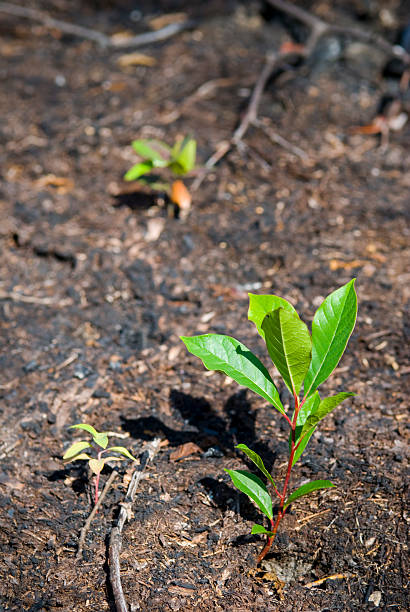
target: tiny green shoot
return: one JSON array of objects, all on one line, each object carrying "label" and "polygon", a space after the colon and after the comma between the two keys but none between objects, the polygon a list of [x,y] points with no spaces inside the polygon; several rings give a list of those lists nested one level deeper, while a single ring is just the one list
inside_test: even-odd
[{"label": "tiny green shoot", "polygon": [[174,180],[172,184],[160,179],[161,174],[174,176],[174,178],[186,176],[195,168],[196,154],[196,140],[188,136],[176,140],[173,146],[169,146],[163,141],[151,139],[134,140],[131,145],[142,160],[129,169],[124,176],[125,181],[136,181],[150,186],[153,190],[166,192],[174,203],[182,209],[190,207],[191,197],[182,180]]},{"label": "tiny green shoot", "polygon": [[[119,446],[114,446],[107,448],[108,444],[108,439],[110,435],[116,435],[109,432],[98,432],[92,425],[82,423],[71,426],[70,429],[76,429],[83,430],[91,435],[91,441],[85,440],[76,440],[63,455],[63,461],[67,463],[78,460],[84,460],[88,461],[89,466],[94,475],[94,502],[96,505],[99,497],[99,486],[100,474],[106,463],[110,461],[121,461],[125,458],[138,461],[125,447]],[[117,453],[123,455],[119,457],[111,454],[103,457],[104,453]],[[89,456],[88,452],[94,452],[95,457]],[[87,450],[87,453],[83,451]]]},{"label": "tiny green shoot", "polygon": [[[293,467],[300,458],[320,421],[346,399],[356,394],[349,392],[342,392],[327,398],[320,398],[318,387],[325,382],[336,367],[343,354],[354,327],[357,315],[357,298],[353,279],[329,295],[318,308],[314,316],[311,334],[291,304],[279,296],[248,294],[250,299],[248,317],[256,326],[258,332],[264,340],[271,359],[293,397],[294,403],[293,413],[288,416],[282,403],[276,386],[266,367],[245,345],[230,336],[215,334],[207,334],[190,337],[181,337],[189,352],[200,358],[207,369],[221,371],[240,384],[254,391],[273,406],[289,426],[289,453],[283,486],[277,486],[261,457],[243,443],[235,447],[245,453],[267,480],[267,486],[256,474],[243,470],[226,470],[235,486],[255,503],[269,521],[269,529],[257,524],[252,527],[251,534],[263,534],[267,536],[266,544],[258,557],[258,564],[264,558],[271,548],[280,524],[289,506],[298,499],[317,490],[335,487],[329,480],[314,480],[304,484],[289,494],[289,486]],[[275,515],[273,499],[277,499],[278,509]]]}]

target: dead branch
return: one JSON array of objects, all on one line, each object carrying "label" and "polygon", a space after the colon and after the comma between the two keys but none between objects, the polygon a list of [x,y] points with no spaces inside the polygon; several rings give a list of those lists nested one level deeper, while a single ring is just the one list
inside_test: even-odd
[{"label": "dead branch", "polygon": [[17,292],[8,292],[0,291],[0,300],[7,300],[9,299],[13,301],[31,304],[36,304],[45,306],[62,307],[72,305],[72,301],[70,298],[57,301],[51,297],[43,297],[29,296],[21,294]]},{"label": "dead branch", "polygon": [[387,55],[400,58],[405,64],[410,66],[410,56],[402,46],[393,45],[383,37],[373,32],[352,27],[330,24],[296,5],[285,0],[267,0],[270,5],[300,21],[310,28],[310,33],[304,45],[287,44],[277,53],[270,53],[267,57],[259,77],[253,89],[247,109],[230,141],[224,141],[218,145],[217,150],[207,161],[191,187],[192,191],[197,190],[202,183],[207,173],[225,156],[234,148],[240,146],[249,127],[253,126],[263,130],[270,140],[304,160],[308,159],[308,155],[301,149],[293,145],[258,119],[258,111],[262,95],[268,81],[274,71],[283,68],[298,59],[306,59],[312,55],[320,39],[331,34],[342,35],[357,39],[365,43],[376,46],[384,50]]},{"label": "dead branch", "polygon": [[90,527],[91,523],[99,509],[111,486],[118,474],[117,470],[113,470],[103,489],[102,493],[100,495],[96,504],[95,504],[82,529],[81,529],[76,556],[77,561],[81,558],[83,548],[86,536]]},{"label": "dead branch", "polygon": [[191,19],[185,22],[169,24],[159,30],[140,34],[126,38],[117,39],[95,30],[53,18],[41,11],[21,6],[6,2],[0,2],[0,12],[14,16],[27,19],[41,23],[45,26],[52,29],[56,29],[66,34],[89,40],[97,43],[102,47],[115,49],[134,48],[158,42],[164,40],[173,36],[184,30],[192,28],[195,24]]},{"label": "dead branch", "polygon": [[261,129],[272,142],[282,147],[301,159],[306,161],[309,159],[309,155],[305,151],[299,147],[293,144],[283,137],[277,133],[264,121],[257,119],[252,120],[252,125]]},{"label": "dead branch", "polygon": [[128,612],[128,607],[124,595],[121,582],[120,567],[120,562],[119,558],[122,545],[122,531],[126,520],[130,518],[132,506],[138,486],[147,465],[154,457],[158,451],[160,442],[159,437],[147,445],[141,457],[140,464],[136,469],[130,481],[125,499],[122,503],[116,526],[112,530],[110,535],[109,550],[110,580],[113,592],[117,612]]},{"label": "dead branch", "polygon": [[393,45],[383,37],[374,32],[359,28],[327,23],[318,17],[286,0],[266,0],[270,5],[279,10],[297,19],[309,27],[314,32],[317,39],[325,35],[338,34],[353,38],[382,49],[389,55],[400,58],[405,63],[410,65],[410,56],[402,46],[398,45]]}]

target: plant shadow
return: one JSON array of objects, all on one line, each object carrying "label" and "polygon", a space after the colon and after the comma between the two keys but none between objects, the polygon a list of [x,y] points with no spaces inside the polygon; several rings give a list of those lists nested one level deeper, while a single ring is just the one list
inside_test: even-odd
[{"label": "plant shadow", "polygon": [[[204,458],[223,455],[240,457],[248,470],[260,476],[260,472],[244,453],[233,449],[240,441],[262,456],[267,469],[272,469],[278,454],[257,437],[256,426],[256,413],[247,398],[247,390],[240,390],[229,397],[220,413],[213,409],[206,399],[190,395],[177,390],[171,390],[169,398],[171,406],[185,422],[182,430],[173,429],[154,416],[143,417],[135,419],[122,418],[122,428],[134,438],[141,440],[148,441],[155,437],[166,438],[170,447],[179,446],[188,442],[195,442],[204,452]],[[210,477],[205,477],[198,481],[198,485],[204,488],[211,502],[222,511],[230,509],[241,515],[246,520],[260,520],[260,514],[246,496],[235,489],[229,482],[225,483]],[[211,454],[216,449],[220,454]]]}]

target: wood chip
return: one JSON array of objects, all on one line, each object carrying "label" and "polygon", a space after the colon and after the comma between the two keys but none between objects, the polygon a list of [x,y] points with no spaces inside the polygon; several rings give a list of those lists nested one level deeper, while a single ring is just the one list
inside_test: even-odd
[{"label": "wood chip", "polygon": [[199,446],[192,442],[188,442],[182,445],[181,445],[174,450],[170,455],[170,460],[175,461],[180,460],[194,454],[198,453],[202,453],[202,449]]},{"label": "wood chip", "polygon": [[156,65],[156,59],[153,57],[142,53],[136,52],[121,55],[117,60],[117,62],[120,67],[139,66],[143,66],[150,67]]}]

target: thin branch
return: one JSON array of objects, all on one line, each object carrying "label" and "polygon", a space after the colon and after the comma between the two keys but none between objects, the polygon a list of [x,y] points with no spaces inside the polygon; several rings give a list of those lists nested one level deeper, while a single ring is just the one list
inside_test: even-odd
[{"label": "thin branch", "polygon": [[29,8],[16,5],[6,2],[0,2],[0,12],[19,17],[28,19],[39,22],[47,27],[57,29],[62,32],[94,41],[104,47],[109,45],[110,41],[109,37],[102,33],[80,26],[52,18],[44,12]]},{"label": "thin branch", "polygon": [[315,32],[317,38],[324,35],[337,34],[348,36],[362,41],[367,44],[374,45],[379,48],[383,49],[386,53],[403,60],[406,64],[410,65],[410,56],[402,46],[392,44],[382,36],[374,32],[364,29],[328,23],[298,6],[285,0],[266,0],[270,5],[279,10],[297,19],[311,28],[312,32]]},{"label": "thin branch", "polygon": [[257,119],[252,120],[252,125],[261,129],[272,142],[278,145],[287,150],[296,156],[304,160],[308,160],[309,156],[304,150],[288,141],[276,132],[268,125],[264,122]]},{"label": "thin branch", "polygon": [[81,38],[90,40],[97,43],[102,47],[115,49],[134,48],[150,44],[164,40],[173,36],[184,30],[194,27],[195,21],[189,20],[179,23],[170,24],[156,31],[148,32],[127,38],[117,39],[95,30],[53,18],[41,11],[21,6],[6,2],[0,2],[0,12],[38,22],[52,29],[56,29],[64,33]]},{"label": "thin branch", "polygon": [[129,484],[125,500],[121,503],[121,507],[116,526],[111,531],[109,543],[109,552],[110,580],[112,588],[117,612],[128,612],[128,607],[124,595],[121,582],[120,567],[120,553],[122,545],[122,531],[126,520],[130,518],[132,506],[138,486],[147,465],[154,457],[158,451],[161,439],[157,438],[147,445],[141,457],[140,465],[136,468]]},{"label": "thin branch", "polygon": [[94,506],[83,527],[80,533],[80,535],[76,557],[78,561],[81,557],[83,548],[86,536],[90,527],[91,523],[99,509],[111,486],[118,474],[117,470],[113,470],[111,473],[97,502]]},{"label": "thin branch", "polygon": [[158,30],[144,33],[128,38],[124,38],[123,40],[117,40],[109,38],[109,42],[108,46],[114,48],[121,49],[129,47],[133,48],[155,43],[169,38],[185,30],[193,28],[196,22],[192,20],[188,20],[180,23],[171,23]]},{"label": "thin branch", "polygon": [[64,307],[72,304],[72,300],[69,298],[61,300],[57,302],[54,298],[50,297],[43,297],[29,296],[21,294],[17,292],[8,292],[0,291],[0,300],[5,300],[9,299],[13,301],[31,304],[35,304],[47,306],[60,307]]},{"label": "thin branch", "polygon": [[255,85],[251,96],[247,110],[239,125],[233,135],[232,141],[234,145],[241,140],[247,131],[249,124],[256,120],[261,97],[267,82],[273,71],[277,66],[282,57],[276,53],[271,53],[266,58],[265,64]]},{"label": "thin branch", "polygon": [[306,152],[290,143],[263,123],[258,120],[258,111],[262,95],[267,83],[273,72],[279,68],[284,67],[297,58],[305,59],[311,56],[321,38],[326,35],[335,34],[348,36],[359,40],[382,49],[389,55],[400,58],[406,65],[410,65],[410,56],[403,47],[392,44],[381,36],[373,32],[357,28],[330,24],[296,5],[285,0],[266,0],[270,5],[302,22],[310,28],[310,33],[305,45],[284,45],[283,49],[277,53],[270,53],[266,58],[265,63],[251,94],[247,110],[244,115],[230,140],[219,144],[218,149],[207,161],[202,171],[197,177],[192,186],[192,191],[197,190],[202,183],[207,173],[225,156],[234,148],[241,144],[248,129],[251,125],[263,130],[272,141],[304,160],[308,159]]}]

